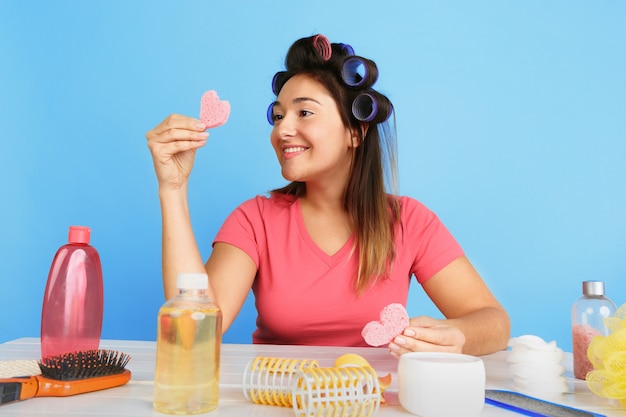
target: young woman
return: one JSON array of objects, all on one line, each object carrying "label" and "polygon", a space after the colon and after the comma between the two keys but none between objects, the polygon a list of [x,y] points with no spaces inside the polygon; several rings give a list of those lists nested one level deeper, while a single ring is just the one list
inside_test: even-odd
[{"label": "young woman", "polygon": [[360,332],[367,322],[378,319],[381,309],[392,302],[405,305],[413,275],[446,318],[412,317],[408,328],[387,346],[394,356],[410,351],[444,351],[483,354],[506,348],[510,325],[508,315],[492,294],[447,229],[431,211],[414,199],[396,195],[395,138],[388,122],[394,111],[389,100],[373,88],[378,73],[374,62],[355,55],[351,45],[330,43],[322,34],[295,41],[285,59],[286,70],[275,74],[272,87],[277,97],[268,110],[268,121],[274,126],[270,138],[288,185],[265,196],[258,196],[241,204],[227,219],[215,238],[211,255],[204,265],[192,229],[186,193],[196,150],[207,143],[206,127],[198,119],[172,114],[146,135],[157,175],[163,223],[163,281],[166,298],[173,296],[178,272],[207,272],[214,297],[222,310],[225,331],[233,321],[252,287],[258,313],[254,343],[366,346]]}]

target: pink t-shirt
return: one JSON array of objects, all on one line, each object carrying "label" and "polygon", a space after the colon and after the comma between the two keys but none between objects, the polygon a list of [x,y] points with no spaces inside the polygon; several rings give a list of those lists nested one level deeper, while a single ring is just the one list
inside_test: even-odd
[{"label": "pink t-shirt", "polygon": [[216,236],[214,242],[224,242],[235,246],[247,253],[259,268],[253,286],[257,311],[257,329],[253,334],[253,343],[346,346],[367,346],[361,335],[362,328],[370,321],[378,319],[381,309],[391,303],[406,304],[412,274],[422,283],[463,254],[461,247],[433,212],[417,201],[408,197],[399,197],[401,204],[401,224],[396,229],[396,258],[390,277],[380,280],[360,296],[355,293],[353,284],[358,268],[358,251],[352,251],[354,237],[350,238],[338,252],[331,256],[322,251],[313,241],[307,231],[301,214],[300,201],[289,196],[275,195],[270,197],[258,196],[245,202],[231,213]]}]

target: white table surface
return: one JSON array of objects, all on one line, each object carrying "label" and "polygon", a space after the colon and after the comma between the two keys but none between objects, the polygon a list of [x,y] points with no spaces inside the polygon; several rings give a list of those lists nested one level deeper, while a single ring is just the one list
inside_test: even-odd
[{"label": "white table surface", "polygon": [[[397,360],[383,348],[355,348],[232,344],[224,344],[221,352],[220,396],[218,409],[203,415],[219,417],[234,417],[295,416],[294,410],[290,408],[254,404],[245,399],[242,389],[243,372],[248,361],[257,356],[311,359],[317,359],[321,366],[331,366],[337,357],[345,353],[356,353],[366,358],[380,376],[392,373],[392,385],[385,393],[387,404],[382,404],[375,416],[412,416],[399,405],[397,398]],[[0,416],[14,417],[63,416],[103,417],[108,416],[167,416],[153,410],[152,405],[155,358],[155,341],[102,340],[100,348],[113,349],[129,354],[131,359],[127,367],[132,373],[132,381],[122,386],[70,397],[41,397],[7,404],[0,406]],[[618,403],[595,396],[587,388],[584,382],[571,379],[571,354],[566,359],[566,373],[571,392],[542,399],[612,417],[626,417],[626,409]],[[482,356],[487,371],[487,388],[508,389],[511,381],[506,360],[507,352],[499,352],[491,355]],[[22,338],[0,344],[0,361],[27,359],[38,359],[40,355],[39,338]],[[480,416],[521,416],[516,413],[486,404]],[[542,395],[532,394],[541,399]]]}]

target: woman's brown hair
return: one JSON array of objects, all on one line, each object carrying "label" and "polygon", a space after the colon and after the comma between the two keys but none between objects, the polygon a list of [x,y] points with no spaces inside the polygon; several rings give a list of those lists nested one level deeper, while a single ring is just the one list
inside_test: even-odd
[{"label": "woman's brown hair", "polygon": [[[356,292],[361,293],[379,279],[388,276],[395,257],[394,231],[400,217],[400,209],[397,197],[397,148],[394,129],[390,127],[389,118],[393,116],[393,108],[388,98],[371,88],[377,77],[377,67],[372,61],[356,56],[349,45],[330,43],[322,34],[297,40],[289,49],[285,62],[286,70],[275,74],[272,87],[276,96],[288,79],[297,74],[303,74],[322,84],[336,101],[343,121],[357,136],[352,158],[350,174],[344,195],[344,207],[351,221],[351,227],[356,235],[355,244],[359,258],[359,267],[355,283]],[[293,182],[271,192],[291,195],[297,198],[306,195],[306,184],[302,182]],[[360,73],[354,72],[346,75],[346,70],[355,66],[345,65],[348,59],[362,65]]]}]

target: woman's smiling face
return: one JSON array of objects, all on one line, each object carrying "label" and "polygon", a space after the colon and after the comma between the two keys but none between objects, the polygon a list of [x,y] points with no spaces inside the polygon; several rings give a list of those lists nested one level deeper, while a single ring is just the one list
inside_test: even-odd
[{"label": "woman's smiling face", "polygon": [[287,81],[281,90],[273,107],[274,126],[271,135],[271,142],[281,166],[283,177],[289,181],[308,182],[312,181],[323,182],[328,180],[346,182],[349,173],[352,154],[353,140],[350,129],[343,124],[337,103],[323,85],[309,76],[299,73]]}]

